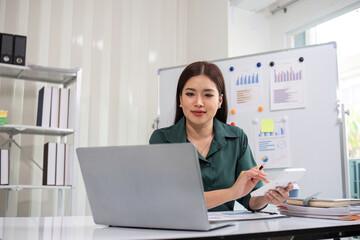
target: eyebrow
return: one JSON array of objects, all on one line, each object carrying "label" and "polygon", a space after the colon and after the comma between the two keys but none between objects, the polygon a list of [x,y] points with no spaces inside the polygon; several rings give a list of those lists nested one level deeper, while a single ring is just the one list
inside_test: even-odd
[{"label": "eyebrow", "polygon": [[[213,89],[204,89],[203,92],[215,92],[215,90]],[[196,89],[192,88],[186,88],[185,90],[195,91],[196,93]]]}]

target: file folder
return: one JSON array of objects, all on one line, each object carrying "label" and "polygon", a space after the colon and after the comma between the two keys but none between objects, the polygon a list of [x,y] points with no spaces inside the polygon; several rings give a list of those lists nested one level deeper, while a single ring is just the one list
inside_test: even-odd
[{"label": "file folder", "polygon": [[16,35],[14,37],[14,41],[13,60],[13,64],[25,66],[26,47],[26,43],[27,39],[26,36]]},{"label": "file folder", "polygon": [[13,51],[14,35],[3,33],[0,36],[0,63],[12,64],[13,60]]}]

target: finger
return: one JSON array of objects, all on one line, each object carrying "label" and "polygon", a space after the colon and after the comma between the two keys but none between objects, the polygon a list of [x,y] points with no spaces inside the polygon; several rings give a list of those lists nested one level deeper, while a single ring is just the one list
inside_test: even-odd
[{"label": "finger", "polygon": [[271,181],[267,179],[264,175],[264,174],[259,171],[254,171],[253,167],[252,169],[246,171],[242,171],[240,175],[241,177],[245,177],[247,179],[251,181],[255,184],[260,180],[261,180],[267,183],[271,182]]},{"label": "finger", "polygon": [[273,196],[274,195],[278,200],[278,201],[282,202],[286,200],[289,196],[288,192],[285,191],[281,192],[279,192],[279,190],[281,191],[280,189],[278,190],[274,190]]},{"label": "finger", "polygon": [[275,197],[274,194],[275,191],[271,190],[266,193],[266,197],[269,199],[269,203],[276,205],[278,205],[282,203],[282,201],[278,200],[279,199]]},{"label": "finger", "polygon": [[265,194],[264,197],[264,198],[266,202],[266,203],[270,204],[274,204],[273,203],[271,199],[268,195],[269,194]]},{"label": "finger", "polygon": [[288,192],[292,190],[293,190],[294,186],[293,188],[293,183],[289,183],[287,187],[286,188],[286,189]]},{"label": "finger", "polygon": [[245,182],[250,181],[254,183],[252,184],[255,184],[260,180],[256,177],[259,176],[255,173],[250,171],[243,171],[239,176],[236,182],[242,183],[241,182],[243,183],[241,184],[245,184]]},{"label": "finger", "polygon": [[277,187],[276,188],[276,189],[283,197],[288,198],[289,194],[287,188]]},{"label": "finger", "polygon": [[250,180],[254,186],[255,185],[261,180],[255,178],[251,178]]},{"label": "finger", "polygon": [[267,183],[268,183],[272,182],[268,179],[264,177],[265,178],[261,178],[261,180]]},{"label": "finger", "polygon": [[265,172],[253,169],[249,169],[251,170],[245,171],[249,173],[251,177],[255,177],[259,178],[259,179],[267,182],[269,181],[266,177],[267,174]]},{"label": "finger", "polygon": [[271,200],[273,204],[278,205],[282,203],[285,199],[283,198],[281,194],[280,195],[277,191],[273,190],[270,190],[267,194],[267,195]]},{"label": "finger", "polygon": [[263,174],[259,171],[256,171],[252,169],[246,171],[243,173],[247,175],[247,176],[252,178],[257,177],[263,177],[267,176]]},{"label": "finger", "polygon": [[265,177],[267,175],[266,172],[265,173],[263,169],[261,170],[259,170],[260,166],[256,166],[254,167],[251,169],[249,169],[259,173],[260,174],[264,175]]},{"label": "finger", "polygon": [[246,175],[251,178],[258,179],[256,180],[261,180],[267,183],[271,182],[270,180],[266,178],[263,174],[259,174],[259,172],[254,172],[256,171],[248,170],[250,171],[246,171]]},{"label": "finger", "polygon": [[265,171],[264,172],[264,168],[263,168],[260,170],[259,170],[260,166],[257,166],[257,170],[263,173],[263,174],[267,175]]}]

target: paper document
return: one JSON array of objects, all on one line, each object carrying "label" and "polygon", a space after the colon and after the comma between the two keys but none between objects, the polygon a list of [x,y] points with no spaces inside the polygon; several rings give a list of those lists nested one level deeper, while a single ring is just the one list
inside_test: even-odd
[{"label": "paper document", "polygon": [[304,65],[299,62],[295,61],[287,61],[285,62],[279,62],[270,73],[270,92],[271,104],[270,102],[271,111],[278,110],[282,110],[298,108],[305,108],[305,77],[304,71],[305,73]]},{"label": "paper document", "polygon": [[[290,144],[289,123],[288,121],[284,122],[280,119],[276,119],[268,123],[267,119],[262,119],[260,124],[255,125],[254,137],[255,141],[255,157],[258,165],[260,165],[264,162],[261,161],[262,157],[267,156],[269,160],[266,165],[266,168],[285,168],[290,166]],[[269,126],[273,128],[273,132],[267,132],[262,130],[263,126],[264,120],[267,120],[265,123],[271,125]],[[268,127],[268,125],[265,126]]]},{"label": "paper document", "polygon": [[252,111],[262,104],[263,100],[263,89],[262,85],[263,80],[260,69],[254,65],[245,65],[241,67],[237,67],[231,72],[230,79],[230,96],[229,107],[239,113],[248,112]]},{"label": "paper document", "polygon": [[354,220],[359,219],[360,213],[360,206],[333,207],[323,208],[325,207],[311,207],[301,206],[281,203],[278,207],[281,214],[289,216],[300,216],[304,217],[332,219],[345,220]]},{"label": "paper document", "polygon": [[227,221],[249,220],[266,219],[270,218],[274,218],[285,217],[284,215],[278,214],[280,213],[276,211],[274,212],[252,212],[245,210],[239,210],[237,211],[229,211],[209,212],[208,214],[208,218],[210,222]]}]

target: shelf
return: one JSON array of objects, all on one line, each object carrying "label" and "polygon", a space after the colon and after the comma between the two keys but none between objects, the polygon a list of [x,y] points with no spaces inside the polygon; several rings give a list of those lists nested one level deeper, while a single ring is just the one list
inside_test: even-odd
[{"label": "shelf", "polygon": [[18,191],[25,189],[72,189],[72,186],[53,186],[37,185],[38,186],[32,185],[0,185],[0,189],[7,189],[11,190]]},{"label": "shelf", "polygon": [[[77,189],[78,173],[77,158],[75,150],[79,141],[78,128],[79,130],[79,113],[81,94],[81,86],[82,72],[81,68],[74,68],[70,69],[47,67],[34,65],[22,66],[0,63],[0,77],[2,82],[8,82],[12,84],[17,80],[38,82],[37,87],[41,85],[60,88],[71,88],[75,93],[74,105],[71,106],[74,110],[75,123],[73,129],[61,128],[55,128],[45,127],[30,125],[19,125],[11,123],[10,124],[0,125],[0,134],[7,134],[8,141],[2,145],[5,146],[7,143],[10,150],[14,144],[25,153],[25,149],[21,145],[17,143],[13,136],[19,134],[61,137],[60,142],[63,143],[73,140],[73,146],[71,149],[72,168],[70,172],[72,181],[72,185],[62,186],[43,186],[41,181],[33,181],[24,184],[32,184],[32,182],[36,182],[40,185],[0,185],[0,191],[6,191],[5,216],[7,216],[9,208],[13,211],[17,209],[18,205],[17,201],[10,201],[12,198],[11,194],[8,194],[9,191],[19,191],[25,189],[30,189],[41,190],[52,189],[58,191],[57,208],[57,216],[64,216],[64,206],[67,202],[65,201],[64,194],[71,193],[71,211],[73,215],[77,210]],[[10,171],[15,172],[15,176],[13,183],[18,183],[20,178],[16,173],[20,167],[20,162],[12,163],[14,159],[10,159]],[[38,168],[43,169],[31,156],[30,159]],[[42,139],[36,139],[36,145],[34,142],[34,147],[42,142]],[[67,139],[67,135],[72,135],[71,139]],[[37,198],[30,201],[36,202]],[[48,141],[45,137],[44,141]],[[69,192],[64,192],[65,189]],[[40,175],[35,177],[41,177]]]},{"label": "shelf", "polygon": [[49,128],[36,126],[16,125],[7,124],[3,125],[0,125],[0,133],[6,133],[13,136],[19,134],[29,134],[38,135],[57,136],[64,136],[75,133],[73,129],[69,129]]},{"label": "shelf", "polygon": [[68,85],[76,80],[77,74],[80,68],[68,69],[56,68],[36,66],[20,66],[8,64],[0,64],[0,77],[10,78],[33,81],[51,83]]}]

